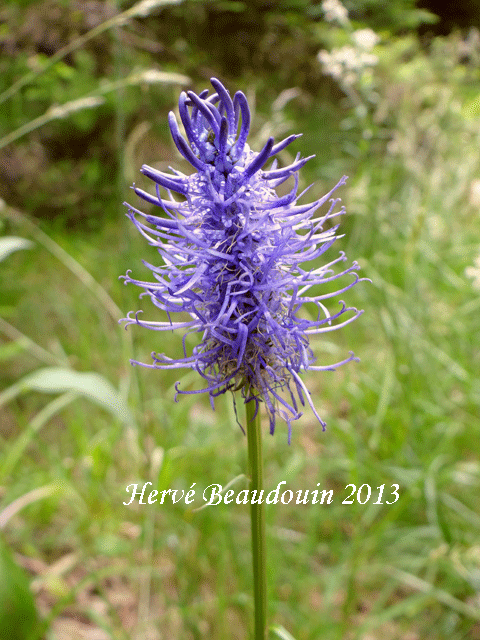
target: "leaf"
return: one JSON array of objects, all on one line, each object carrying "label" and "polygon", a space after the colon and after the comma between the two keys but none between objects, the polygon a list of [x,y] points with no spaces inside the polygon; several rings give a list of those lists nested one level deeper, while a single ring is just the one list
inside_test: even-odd
[{"label": "leaf", "polygon": [[14,398],[22,392],[34,390],[44,393],[56,393],[75,392],[89,399],[93,402],[108,410],[111,414],[117,417],[125,424],[134,425],[135,421],[125,400],[109,381],[99,374],[90,372],[84,373],[61,367],[47,367],[38,370],[22,379],[0,394],[0,406],[5,402]]},{"label": "leaf", "polygon": [[[236,484],[241,480],[245,479],[249,480],[245,474],[240,474],[228,482],[228,484],[223,487],[221,491],[218,491],[219,495],[223,495],[228,490],[235,484]],[[192,513],[194,513],[200,511],[209,506],[208,501],[207,503],[195,509],[192,509]]]},{"label": "leaf", "polygon": [[274,625],[269,628],[269,633],[273,634],[274,636],[275,637],[280,639],[281,640],[295,640],[295,639],[283,626],[279,625]]},{"label": "leaf", "polygon": [[0,261],[1,261],[8,257],[12,253],[18,250],[31,248],[34,244],[32,242],[26,239],[18,237],[12,236],[5,236],[0,238]]},{"label": "leaf", "polygon": [[414,575],[394,567],[384,566],[385,571],[396,579],[409,587],[418,591],[436,600],[443,605],[467,617],[480,621],[480,611],[477,606],[465,602],[455,597],[445,590],[436,587],[432,584]]},{"label": "leaf", "polygon": [[11,359],[15,357],[24,351],[27,347],[24,340],[20,339],[15,341],[4,344],[0,346],[0,362],[5,361]]},{"label": "leaf", "polygon": [[[78,397],[78,394],[69,392],[59,396],[49,403],[31,420],[26,429],[24,429],[13,443],[8,448],[5,456],[0,467],[0,484],[9,476],[22,457],[24,451],[36,436],[40,430],[51,418],[55,414]],[[2,514],[0,514],[0,528],[2,528]]]},{"label": "leaf", "polygon": [[35,502],[41,499],[43,499],[52,495],[60,490],[60,485],[54,484],[49,484],[35,489],[19,497],[11,503],[0,512],[0,530],[4,528],[10,519],[26,506]]},{"label": "leaf", "polygon": [[32,390],[36,390],[46,393],[63,393],[69,391],[73,391],[80,394],[106,409],[126,424],[134,424],[134,419],[124,399],[111,383],[98,373],[81,373],[70,369],[59,367],[49,367],[37,371],[23,380]]},{"label": "leaf", "polygon": [[0,536],[0,639],[5,640],[25,640],[33,637],[33,633],[38,622],[38,617],[33,596],[30,588],[28,576],[24,569],[17,565],[10,549]]}]

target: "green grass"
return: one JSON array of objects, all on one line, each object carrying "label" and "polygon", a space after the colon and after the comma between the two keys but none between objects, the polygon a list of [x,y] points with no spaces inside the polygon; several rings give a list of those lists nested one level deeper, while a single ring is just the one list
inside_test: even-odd
[{"label": "green grass", "polygon": [[[291,447],[285,429],[280,423],[274,437],[264,436],[265,486],[270,491],[283,479],[292,491],[320,488],[334,491],[333,504],[267,506],[269,620],[286,628],[298,640],[437,639],[474,640],[480,633],[480,591],[478,409],[480,397],[478,331],[479,294],[464,274],[479,249],[478,210],[468,203],[469,186],[480,168],[478,122],[464,118],[458,107],[458,88],[443,84],[442,100],[426,100],[441,83],[435,75],[422,89],[406,81],[403,102],[395,104],[397,120],[388,150],[345,160],[339,152],[335,165],[350,170],[351,179],[342,193],[349,215],[342,221],[346,236],[338,244],[373,282],[360,284],[346,295],[348,303],[365,309],[364,316],[335,336],[313,344],[321,359],[335,359],[352,349],[362,360],[333,373],[304,375],[319,411],[329,424],[324,434],[309,411],[294,425]],[[127,485],[151,481],[154,488],[186,490],[196,482],[195,508],[201,506],[201,491],[211,483],[225,484],[246,471],[246,440],[237,425],[230,397],[219,398],[213,413],[206,399],[185,397],[173,403],[175,374],[130,368],[128,357],[148,361],[151,350],[180,352],[181,336],[160,336],[131,326],[131,340],[114,320],[112,308],[93,283],[72,272],[72,265],[49,252],[30,225],[7,218],[5,232],[34,240],[34,248],[13,254],[0,264],[3,318],[44,350],[40,352],[19,337],[17,352],[10,347],[16,336],[2,328],[2,388],[6,389],[37,368],[56,364],[103,375],[127,400],[135,421],[122,420],[82,395],[64,398],[64,406],[50,404],[59,396],[27,391],[0,408],[1,469],[10,456],[10,474],[2,479],[0,512],[33,489],[54,485],[56,491],[21,508],[5,524],[4,537],[30,573],[47,640],[77,638],[67,623],[86,630],[103,629],[106,638],[247,639],[253,610],[248,506],[230,504],[194,511],[184,503],[124,506]],[[43,229],[90,273],[123,313],[138,308],[137,292],[117,279],[128,268],[141,275],[141,258],[152,259],[152,250],[132,231],[119,206],[119,217],[93,234]],[[366,504],[342,504],[349,484],[372,486],[373,496]],[[373,505],[382,484],[386,501],[392,484],[398,484],[400,498],[393,504]],[[299,113],[294,130],[315,130],[309,113]],[[311,170],[326,181],[330,170],[314,165]],[[22,436],[27,441],[20,457],[12,455]],[[192,387],[201,383],[189,373],[181,384]],[[37,418],[48,405],[53,415]],[[307,139],[305,153],[319,142]],[[243,406],[236,406],[242,422]]]}]

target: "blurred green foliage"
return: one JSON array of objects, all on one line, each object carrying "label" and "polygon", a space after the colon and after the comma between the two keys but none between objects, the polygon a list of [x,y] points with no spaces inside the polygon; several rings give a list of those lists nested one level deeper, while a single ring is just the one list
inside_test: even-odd
[{"label": "blurred green foliage", "polygon": [[[255,0],[248,3],[193,0],[158,9],[154,7],[122,24],[114,25],[63,56],[52,66],[49,61],[68,45],[82,39],[134,5],[130,3],[78,2],[44,0],[40,2],[12,2],[4,8],[0,17],[0,96],[24,77],[32,76],[30,81],[4,102],[0,111],[0,195],[12,205],[32,212],[35,216],[81,222],[85,228],[97,228],[105,214],[115,216],[119,185],[114,177],[122,167],[122,145],[125,134],[143,121],[154,122],[164,121],[164,111],[172,100],[154,86],[144,82],[135,87],[122,87],[104,94],[104,104],[75,112],[71,117],[43,124],[28,137],[23,135],[15,144],[2,145],[2,138],[46,113],[52,105],[60,106],[100,92],[103,84],[125,78],[132,69],[180,70],[197,81],[207,79],[213,70],[226,80],[244,76],[262,88],[277,83],[299,85],[308,97],[322,92],[329,103],[338,99],[338,91],[327,82],[315,58],[316,52],[330,40],[330,27],[323,19],[321,3],[305,0],[274,2]],[[416,10],[412,0],[396,0],[390,3],[372,2],[356,3],[353,12],[355,23],[389,30],[394,33],[433,19],[423,11]]]}]

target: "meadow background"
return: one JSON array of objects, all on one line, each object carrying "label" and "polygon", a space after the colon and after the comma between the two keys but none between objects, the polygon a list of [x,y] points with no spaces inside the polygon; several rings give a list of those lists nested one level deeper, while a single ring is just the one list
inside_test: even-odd
[{"label": "meadow background", "polygon": [[[415,0],[352,0],[342,5],[305,0],[89,2],[69,0],[18,0],[0,8],[0,640],[156,640],[247,639],[252,612],[248,506],[228,504],[193,512],[185,503],[127,507],[126,485],[150,481],[156,489],[196,487],[196,508],[202,490],[211,483],[225,484],[246,470],[246,440],[236,423],[230,395],[217,400],[215,413],[200,395],[173,402],[175,374],[130,367],[131,356],[148,362],[152,350],[180,353],[181,338],[117,324],[128,311],[142,308],[137,289],[117,279],[130,267],[139,279],[148,274],[140,260],[155,261],[155,255],[124,215],[123,200],[138,206],[130,184],[144,185],[140,165],[185,168],[169,138],[166,116],[186,86],[201,92],[214,74],[233,92],[241,88],[255,107],[250,145],[257,150],[268,137],[303,132],[290,153],[317,154],[302,171],[303,186],[316,182],[309,196],[322,196],[346,173],[350,178],[340,194],[349,214],[342,219],[343,238],[329,251],[332,259],[342,248],[370,280],[347,292],[347,303],[366,310],[360,320],[313,344],[320,363],[341,360],[351,349],[362,359],[335,372],[304,375],[328,429],[324,434],[309,409],[294,426],[291,446],[280,422],[274,437],[265,436],[265,486],[270,490],[284,479],[289,489],[333,489],[332,505],[272,505],[267,508],[269,618],[300,640],[478,640],[480,636],[480,509],[479,408],[480,218],[480,11],[476,1],[459,0],[450,15],[439,15]],[[394,505],[342,504],[349,483],[373,487],[399,485],[400,498]],[[193,388],[200,382],[191,373],[182,378],[182,386]]]}]

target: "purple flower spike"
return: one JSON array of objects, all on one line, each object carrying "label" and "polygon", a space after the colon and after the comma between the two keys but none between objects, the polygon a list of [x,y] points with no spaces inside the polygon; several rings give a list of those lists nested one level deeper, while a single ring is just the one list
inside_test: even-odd
[{"label": "purple flower spike", "polygon": [[[330,311],[326,305],[329,300],[347,291],[359,281],[357,263],[341,271],[334,266],[346,260],[344,253],[324,265],[318,260],[337,238],[335,225],[323,230],[324,223],[344,213],[344,208],[334,211],[339,199],[330,196],[346,181],[345,175],[327,195],[310,204],[298,204],[298,171],[309,158],[298,158],[288,167],[278,168],[275,159],[269,169],[262,170],[266,162],[298,137],[293,134],[277,145],[271,137],[259,153],[251,151],[246,141],[250,125],[250,111],[244,94],[238,91],[233,99],[218,79],[211,79],[215,93],[181,93],[178,108],[187,139],[180,133],[174,113],[169,114],[169,123],[173,139],[182,156],[197,170],[188,176],[176,171],[165,173],[144,165],[141,172],[155,183],[155,196],[135,187],[137,195],[161,209],[158,216],[146,214],[127,204],[129,217],[160,255],[160,267],[143,262],[153,272],[154,282],[135,281],[128,272],[124,279],[141,287],[156,307],[167,313],[168,321],[144,321],[138,312],[125,319],[126,324],[136,324],[156,331],[185,330],[183,358],[173,359],[164,354],[152,353],[153,363],[142,366],[159,369],[195,369],[205,381],[204,388],[197,390],[182,390],[176,384],[176,394],[209,393],[212,405],[215,397],[228,391],[240,391],[245,402],[263,403],[268,413],[272,435],[278,416],[287,422],[290,442],[291,422],[302,415],[298,405],[308,404],[324,429],[325,425],[315,409],[311,396],[299,374],[305,370],[328,371],[356,359],[353,354],[336,364],[317,365],[309,342],[310,335],[332,331],[355,320],[362,312],[342,302]],[[275,188],[292,176],[295,185],[286,195],[278,196]],[[189,356],[185,339],[188,333],[198,334],[198,339]],[[313,215],[329,199],[331,205],[324,215],[313,219]],[[331,283],[350,274],[354,277],[332,289]],[[187,312],[180,321],[173,321],[170,316],[176,312]],[[304,303],[309,305],[308,312],[300,315]]]}]

